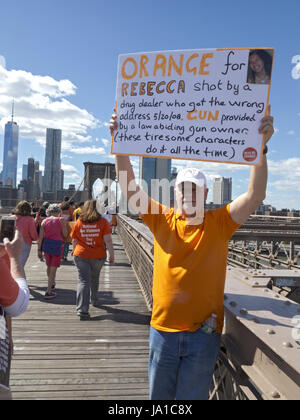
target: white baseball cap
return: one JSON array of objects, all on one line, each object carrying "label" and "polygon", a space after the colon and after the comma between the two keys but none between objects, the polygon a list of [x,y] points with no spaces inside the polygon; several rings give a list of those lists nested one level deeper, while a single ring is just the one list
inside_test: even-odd
[{"label": "white baseball cap", "polygon": [[204,174],[199,170],[195,168],[185,168],[179,172],[177,176],[175,185],[176,187],[180,184],[184,182],[190,182],[195,184],[200,187],[206,186],[207,184],[206,178]]}]

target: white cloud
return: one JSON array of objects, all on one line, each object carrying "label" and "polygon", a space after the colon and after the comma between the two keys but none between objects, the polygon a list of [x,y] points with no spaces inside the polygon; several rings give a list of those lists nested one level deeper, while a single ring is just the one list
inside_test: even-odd
[{"label": "white cloud", "polygon": [[101,123],[91,114],[86,110],[72,103],[67,97],[71,96],[76,94],[77,87],[69,80],[56,80],[49,76],[45,76],[35,75],[29,72],[21,70],[7,70],[4,65],[5,61],[4,57],[0,56],[0,125],[2,132],[5,124],[10,116],[12,101],[14,98],[15,106],[15,120],[18,124],[20,128],[20,137],[34,139],[39,143],[44,146],[46,141],[46,128],[59,128],[63,130],[62,143],[62,151],[70,150],[74,144],[92,142],[92,138],[88,134],[88,130],[96,128]]},{"label": "white cloud", "polygon": [[268,160],[269,171],[271,174],[283,176],[287,176],[291,177],[300,176],[300,158],[296,157],[292,157],[294,158],[289,158],[284,160],[278,161],[276,161]]},{"label": "white cloud", "polygon": [[91,146],[89,147],[78,147],[74,148],[74,146],[70,152],[77,154],[88,154],[101,155],[105,155],[106,152],[105,152],[104,148],[100,147]]},{"label": "white cloud", "polygon": [[101,140],[105,147],[106,147],[112,142],[110,140],[103,138]]},{"label": "white cloud", "polygon": [[[276,190],[280,191],[300,192],[300,158],[295,157],[284,160],[276,161],[268,160],[269,172],[275,179],[270,181],[267,185],[274,187]],[[280,179],[276,179],[277,176]]]},{"label": "white cloud", "polygon": [[0,66],[3,66],[1,67],[6,68],[6,61],[4,56],[0,55]]},{"label": "white cloud", "polygon": [[300,192],[299,181],[300,180],[285,178],[279,180],[270,182],[269,183],[268,185],[274,187],[278,191],[284,192],[289,191]]},{"label": "white cloud", "polygon": [[66,173],[64,177],[64,183],[69,183],[78,184],[82,181],[82,177],[79,174],[75,173],[69,174],[71,173]]},{"label": "white cloud", "polygon": [[49,97],[58,98],[76,94],[76,86],[68,80],[57,81],[49,76],[43,76],[33,75],[32,73],[20,70],[7,70],[3,68],[0,74],[1,79],[5,82],[0,89],[1,94],[13,97],[26,98],[34,96],[38,97],[38,102],[42,105],[44,101],[47,103]]},{"label": "white cloud", "polygon": [[71,173],[75,172],[78,173],[78,171],[74,166],[65,164],[62,164],[61,167],[62,170],[64,170],[64,172],[73,172]]},{"label": "white cloud", "polygon": [[287,134],[290,135],[294,135],[295,133],[295,131],[294,130],[290,130],[290,132],[289,130]]},{"label": "white cloud", "polygon": [[295,79],[299,79],[300,77],[300,55],[294,55],[292,59],[292,64],[296,64],[293,68],[291,72],[292,78]]}]

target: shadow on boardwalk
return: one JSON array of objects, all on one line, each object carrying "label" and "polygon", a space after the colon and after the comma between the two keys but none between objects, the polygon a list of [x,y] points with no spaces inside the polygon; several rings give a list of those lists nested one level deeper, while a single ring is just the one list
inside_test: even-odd
[{"label": "shadow on boardwalk", "polygon": [[71,261],[64,263],[58,271],[57,280],[57,297],[51,301],[45,301],[44,296],[47,284],[45,263],[39,261],[36,255],[36,245],[33,245],[31,255],[26,267],[26,273],[31,292],[31,301],[27,312],[13,321],[15,352],[12,364],[11,377],[11,386],[14,399],[148,399],[148,340],[150,316],[135,277],[118,236],[113,235],[116,252],[116,264],[111,267],[105,264],[102,270],[100,280],[99,307],[90,306],[91,321],[81,322],[76,315],[76,306],[77,270]]}]

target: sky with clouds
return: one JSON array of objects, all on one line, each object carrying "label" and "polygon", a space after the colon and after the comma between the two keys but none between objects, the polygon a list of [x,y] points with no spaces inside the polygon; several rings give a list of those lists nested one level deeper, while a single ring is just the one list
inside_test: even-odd
[{"label": "sky with clouds", "polygon": [[[208,2],[200,0],[192,0],[188,3],[178,0],[126,1],[117,0],[113,2],[98,0],[42,0],[11,0],[1,5],[0,46],[0,169],[2,165],[4,124],[10,119],[12,98],[15,102],[15,118],[20,128],[18,171],[20,181],[22,165],[32,156],[44,166],[46,133],[46,127],[63,129],[62,166],[65,172],[65,187],[70,183],[80,184],[83,174],[83,161],[114,162],[114,157],[110,153],[110,139],[108,123],[114,105],[118,54],[146,51],[181,49],[236,47],[275,47],[275,56],[270,101],[272,114],[275,120],[275,133],[269,144],[269,183],[265,202],[279,208],[300,208],[300,29],[299,24],[300,2],[296,0],[281,2],[253,0],[249,3],[233,0]],[[210,189],[215,176],[233,177],[233,198],[246,191],[249,177],[249,167],[241,165],[201,162],[192,165],[201,168],[207,176]],[[172,161],[174,166],[181,168],[189,166],[190,161]],[[132,158],[134,170],[138,175],[138,158]]]}]

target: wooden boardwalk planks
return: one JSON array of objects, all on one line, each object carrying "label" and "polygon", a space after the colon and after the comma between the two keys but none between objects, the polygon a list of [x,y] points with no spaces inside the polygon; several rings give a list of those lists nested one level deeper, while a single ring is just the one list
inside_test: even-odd
[{"label": "wooden boardwalk planks", "polygon": [[76,315],[75,305],[77,281],[77,270],[71,261],[62,265],[57,274],[57,297],[51,301],[44,301],[44,295],[47,283],[45,263],[39,261],[36,255],[36,245],[33,245],[31,254],[26,266],[27,279],[31,292],[31,300],[28,311],[20,317],[13,320],[13,331],[15,351],[12,363],[11,378],[11,387],[14,399],[124,399],[148,399],[148,341],[150,317],[142,294],[118,236],[113,234],[116,259],[115,266],[104,265],[100,279],[100,308],[90,307],[91,321],[80,321]]}]

